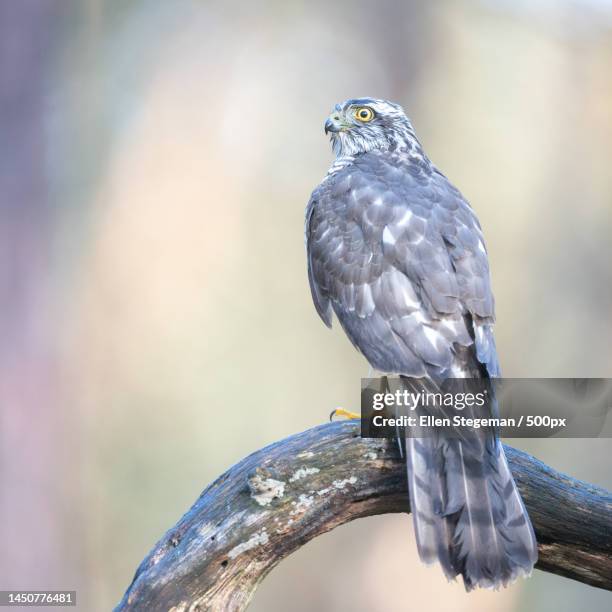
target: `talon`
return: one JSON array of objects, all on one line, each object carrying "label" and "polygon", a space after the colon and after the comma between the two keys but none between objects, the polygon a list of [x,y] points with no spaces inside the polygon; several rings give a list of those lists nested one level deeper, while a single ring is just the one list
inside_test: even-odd
[{"label": "talon", "polygon": [[335,417],[344,417],[351,420],[356,419],[361,419],[361,415],[346,410],[342,408],[337,408],[331,412],[329,418],[331,422]]}]

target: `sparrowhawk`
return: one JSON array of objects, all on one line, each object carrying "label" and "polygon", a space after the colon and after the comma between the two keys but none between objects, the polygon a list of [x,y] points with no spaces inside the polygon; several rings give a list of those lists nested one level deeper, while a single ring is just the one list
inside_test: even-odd
[{"label": "sparrowhawk", "polygon": [[[400,375],[405,381],[426,380],[438,385],[447,378],[496,378],[500,374],[493,333],[494,307],[486,248],[479,222],[467,201],[426,156],[411,124],[399,105],[380,99],[360,98],[337,104],[324,124],[336,157],[326,177],[313,192],[306,211],[306,234],[309,282],[316,310],[327,326],[331,326],[334,313],[351,341],[377,371]],[[533,529],[496,434],[464,439],[450,439],[433,434],[423,438],[408,437],[405,443],[410,500],[419,554],[424,563],[439,562],[449,580],[462,575],[466,589],[505,586],[520,575],[529,575],[538,557]]]}]

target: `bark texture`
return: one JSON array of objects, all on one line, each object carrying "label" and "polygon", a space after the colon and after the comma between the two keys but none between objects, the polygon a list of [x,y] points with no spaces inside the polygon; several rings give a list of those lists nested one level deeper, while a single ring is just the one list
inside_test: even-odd
[{"label": "bark texture", "polygon": [[[245,609],[262,579],[281,560],[311,539],[344,523],[361,517],[385,513],[410,511],[404,463],[394,442],[386,439],[361,439],[358,422],[340,422],[322,425],[280,441],[254,453],[230,469],[207,488],[187,513],[166,534],[143,561],[116,611],[236,611]],[[612,591],[612,495],[605,490],[557,472],[524,452],[505,446],[510,466],[532,520],[539,545],[538,568]]]}]

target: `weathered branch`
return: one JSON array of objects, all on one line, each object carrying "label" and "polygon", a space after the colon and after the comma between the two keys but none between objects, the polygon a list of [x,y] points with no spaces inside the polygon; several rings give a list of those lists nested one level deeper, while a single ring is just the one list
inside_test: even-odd
[{"label": "weathered branch", "polygon": [[[314,537],[356,518],[390,512],[409,512],[404,464],[393,440],[359,438],[359,423],[344,422],[323,425],[288,438],[254,453],[233,467],[209,486],[176,526],[169,530],[140,565],[133,581],[116,611],[236,611],[246,607],[259,583],[278,562]],[[612,496],[607,491],[556,472],[528,454],[505,446],[510,465],[534,525],[539,545],[538,568],[612,591]]]}]

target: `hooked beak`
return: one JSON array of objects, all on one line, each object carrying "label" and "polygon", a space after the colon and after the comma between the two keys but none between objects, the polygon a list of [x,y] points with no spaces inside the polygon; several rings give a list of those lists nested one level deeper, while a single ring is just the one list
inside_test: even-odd
[{"label": "hooked beak", "polygon": [[326,119],[324,126],[324,130],[326,135],[330,132],[335,133],[342,131],[346,131],[347,127],[343,122],[339,114],[334,113]]}]

